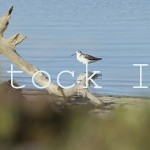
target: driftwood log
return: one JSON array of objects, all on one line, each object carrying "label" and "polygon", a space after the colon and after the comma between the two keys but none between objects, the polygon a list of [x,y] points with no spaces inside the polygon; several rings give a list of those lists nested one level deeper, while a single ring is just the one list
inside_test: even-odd
[{"label": "driftwood log", "polygon": [[[12,63],[19,67],[19,68],[25,72],[30,76],[32,76],[38,71],[40,71],[40,69],[33,65],[29,63],[20,56],[16,51],[16,45],[22,42],[22,41],[27,37],[19,33],[15,34],[8,38],[5,38],[4,35],[3,35],[8,26],[11,15],[13,8],[13,6],[12,6],[1,16],[0,21],[0,53],[4,55],[10,60],[12,61]],[[87,97],[92,103],[96,105],[100,105],[104,103],[93,94],[86,89],[83,88],[83,82],[77,83],[76,84],[74,87],[68,89],[64,89],[57,85],[52,82],[46,88],[49,94],[54,94],[54,95],[66,97],[66,98],[71,97],[77,93],[80,93],[83,97]],[[35,81],[39,83],[42,87],[46,85],[48,81],[48,79],[46,75],[42,73],[38,73],[35,78]]]}]

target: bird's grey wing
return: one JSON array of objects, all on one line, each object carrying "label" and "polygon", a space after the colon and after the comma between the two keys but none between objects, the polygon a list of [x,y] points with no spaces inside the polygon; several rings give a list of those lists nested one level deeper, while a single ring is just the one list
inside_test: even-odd
[{"label": "bird's grey wing", "polygon": [[84,57],[85,58],[89,60],[96,60],[97,58],[90,55],[85,54]]}]

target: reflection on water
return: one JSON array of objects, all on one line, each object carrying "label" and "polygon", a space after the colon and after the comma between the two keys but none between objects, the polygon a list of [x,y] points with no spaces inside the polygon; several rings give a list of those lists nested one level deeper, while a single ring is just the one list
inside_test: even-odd
[{"label": "reflection on water", "polygon": [[[150,64],[150,1],[128,0],[125,1],[121,0],[81,0],[61,0],[53,0],[23,1],[1,0],[0,10],[0,14],[8,8],[9,6],[14,5],[14,10],[9,28],[6,33],[7,37],[15,33],[20,32],[26,35],[28,39],[18,46],[17,50],[25,59],[41,68],[41,69],[46,71],[50,74],[52,79],[55,81],[58,73],[63,70],[75,71],[76,78],[81,73],[85,71],[85,66],[79,63],[74,57],[70,57],[70,55],[80,48],[83,52],[91,54],[95,56],[104,58],[101,62],[94,63],[89,66],[90,71],[95,70],[100,70],[102,73],[102,79],[97,80],[97,83],[103,86],[103,88],[96,90],[91,88],[92,92],[125,95],[150,95],[149,89],[133,89],[132,86],[139,84],[139,68],[133,67],[133,64],[138,63],[143,63]],[[9,78],[9,75],[5,73],[10,67],[10,62],[4,57],[0,55],[1,70],[3,78]],[[31,83],[31,78],[24,74],[17,74],[15,80],[21,84],[25,83],[29,87],[34,87]],[[143,85],[150,85],[150,68],[146,66],[143,70]],[[76,80],[71,78],[68,74],[62,78],[62,83],[66,85],[73,83]]]}]

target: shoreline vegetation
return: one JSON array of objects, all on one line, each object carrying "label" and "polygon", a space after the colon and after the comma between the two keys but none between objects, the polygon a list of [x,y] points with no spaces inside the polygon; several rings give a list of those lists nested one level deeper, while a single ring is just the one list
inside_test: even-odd
[{"label": "shoreline vegetation", "polygon": [[[149,132],[150,122],[150,98],[104,95],[95,95],[105,102],[105,106],[94,106],[87,98],[77,97],[73,97],[70,102],[62,103],[62,97],[50,96],[47,91],[40,90],[20,89],[15,89],[11,87],[10,81],[0,83],[0,149],[8,149],[21,150],[25,148],[30,150],[33,149],[46,150],[51,149],[60,150],[81,150],[85,149],[90,150],[120,150],[124,149],[135,150],[147,150],[150,146],[150,136]],[[17,86],[16,82],[14,86]]]}]

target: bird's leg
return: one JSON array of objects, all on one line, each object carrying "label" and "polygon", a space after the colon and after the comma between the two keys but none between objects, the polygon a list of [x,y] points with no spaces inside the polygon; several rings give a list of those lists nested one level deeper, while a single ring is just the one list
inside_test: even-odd
[{"label": "bird's leg", "polygon": [[88,88],[89,84],[88,83],[88,63],[86,63],[86,86],[84,87]]}]

